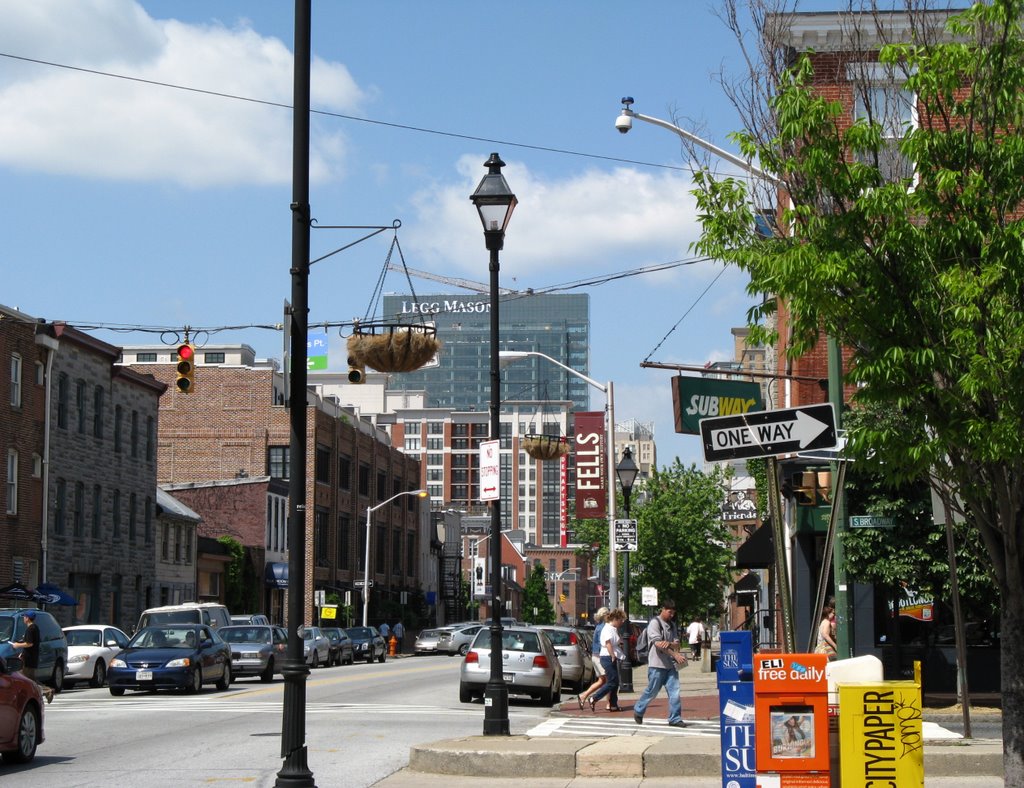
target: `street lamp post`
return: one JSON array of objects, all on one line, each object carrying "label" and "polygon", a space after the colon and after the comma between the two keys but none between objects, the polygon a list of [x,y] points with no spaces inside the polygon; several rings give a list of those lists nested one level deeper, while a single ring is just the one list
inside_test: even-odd
[{"label": "street lamp post", "polygon": [[[499,309],[499,253],[503,246],[506,229],[517,202],[501,172],[504,163],[497,153],[492,153],[485,165],[489,169],[470,198],[477,209],[483,226],[486,247],[489,252],[490,295],[490,440],[500,440]],[[498,657],[502,652],[501,597],[501,501],[500,496],[491,501],[491,577],[490,676],[485,689],[485,711],[483,735],[509,735],[508,690],[503,678],[501,661]]]},{"label": "street lamp post", "polygon": [[370,592],[370,551],[371,529],[371,517],[372,513],[400,497],[407,495],[414,495],[424,499],[429,493],[423,489],[409,491],[403,491],[374,506],[368,507],[366,511],[365,534],[364,563],[363,600],[362,627],[368,627],[368,611]]},{"label": "street lamp post", "polygon": [[[624,610],[626,617],[624,626],[627,637],[626,643],[625,656],[620,667],[620,689],[624,692],[633,692],[633,668],[630,658],[628,643],[628,636],[632,633],[629,612],[629,562],[630,550],[624,550],[623,585]],[[630,519],[630,502],[632,489],[640,469],[632,458],[631,448],[627,445],[623,450],[623,455],[615,470],[622,489],[625,519]]]},{"label": "street lamp post", "polygon": [[602,384],[552,357],[538,351],[526,351],[506,350],[499,353],[502,363],[508,363],[528,357],[536,357],[543,358],[582,380],[607,395],[607,419],[606,426],[608,450],[606,463],[607,467],[606,492],[608,516],[609,554],[609,582],[608,607],[616,607],[618,600],[617,573],[617,553],[615,545],[614,523],[616,516],[615,488],[612,475],[615,464],[614,387],[612,381]]},{"label": "street lamp post", "polygon": [[[577,568],[564,570],[560,572],[547,572],[547,577],[553,584],[552,605],[553,611],[556,620],[552,623],[558,624],[558,618],[556,605],[559,601],[559,594],[557,584],[563,581],[567,575],[573,575],[573,582],[579,583],[579,573],[583,571],[582,567],[575,567]],[[575,625],[575,614],[571,623]],[[576,596],[578,600],[578,589]],[[562,609],[564,615],[564,605]]]}]

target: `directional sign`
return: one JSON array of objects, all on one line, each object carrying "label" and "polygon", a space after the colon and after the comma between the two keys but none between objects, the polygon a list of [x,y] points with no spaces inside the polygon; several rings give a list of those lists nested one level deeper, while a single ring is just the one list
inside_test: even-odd
[{"label": "directional sign", "polygon": [[787,409],[749,413],[741,415],[702,419],[700,424],[705,460],[709,462],[772,456],[802,451],[835,447],[837,441],[833,405],[826,403]]},{"label": "directional sign", "polygon": [[615,543],[615,550],[625,552],[633,552],[637,551],[637,519],[617,519],[614,521]]},{"label": "directional sign", "polygon": [[895,525],[893,518],[884,516],[864,515],[866,516],[849,516],[849,524],[851,528],[893,528]]},{"label": "directional sign", "polygon": [[[364,580],[354,580],[354,586],[357,588],[362,588],[364,585]],[[372,587],[374,583],[373,579],[369,579],[369,586]]]}]

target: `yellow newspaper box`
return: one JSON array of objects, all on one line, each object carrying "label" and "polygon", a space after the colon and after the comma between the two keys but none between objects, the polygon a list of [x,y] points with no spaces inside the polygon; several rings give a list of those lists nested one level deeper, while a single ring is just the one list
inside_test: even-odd
[{"label": "yellow newspaper box", "polygon": [[889,681],[839,684],[839,715],[841,788],[921,788],[924,784],[921,684],[911,681]]}]

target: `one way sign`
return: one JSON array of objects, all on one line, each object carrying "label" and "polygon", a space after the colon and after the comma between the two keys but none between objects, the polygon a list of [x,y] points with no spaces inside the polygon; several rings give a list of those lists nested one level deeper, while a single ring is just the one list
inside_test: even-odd
[{"label": "one way sign", "polygon": [[818,404],[780,410],[753,412],[741,415],[704,419],[700,421],[700,430],[703,443],[705,460],[709,462],[772,456],[814,449],[833,448],[837,443],[834,410],[832,404]]}]

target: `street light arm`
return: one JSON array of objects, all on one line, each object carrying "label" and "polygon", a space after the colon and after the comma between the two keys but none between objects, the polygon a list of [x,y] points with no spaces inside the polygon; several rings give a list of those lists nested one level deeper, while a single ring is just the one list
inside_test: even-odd
[{"label": "street light arm", "polygon": [[419,489],[417,490],[401,492],[374,506],[368,508],[368,514],[376,511],[394,500],[405,495],[414,495],[422,497],[425,497],[427,491],[424,489]]},{"label": "street light arm", "polygon": [[670,122],[636,112],[625,106],[621,111],[621,115],[630,118],[634,118],[666,129],[676,134],[685,140],[701,147],[718,157],[733,164],[749,174],[769,181],[776,186],[783,185],[782,181],[775,176],[768,173],[745,160],[721,148]]},{"label": "street light arm", "polygon": [[538,351],[522,351],[508,350],[499,352],[499,360],[506,363],[528,357],[536,357],[543,358],[584,381],[606,394],[608,390],[607,385],[599,383],[593,379],[552,357]]}]

